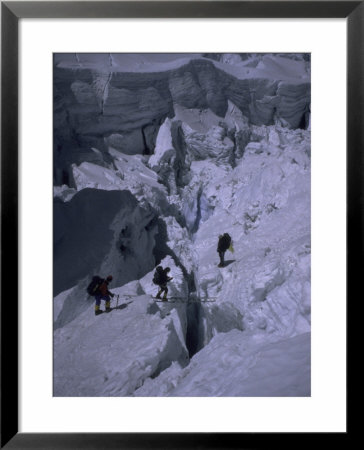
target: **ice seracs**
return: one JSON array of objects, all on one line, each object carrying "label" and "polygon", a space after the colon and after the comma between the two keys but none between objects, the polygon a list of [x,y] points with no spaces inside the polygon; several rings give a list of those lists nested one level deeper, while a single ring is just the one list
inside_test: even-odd
[{"label": "ice seracs", "polygon": [[[112,65],[105,66],[106,76],[101,76],[95,59],[81,60],[82,68],[60,62],[56,74],[56,150],[58,171],[55,176],[55,323],[55,396],[310,396],[310,86],[307,59],[270,55],[212,55],[162,59],[154,66],[147,57],[142,70],[138,58],[125,57],[129,67],[114,55]],[[97,273],[102,276],[112,274],[114,278],[110,288],[115,293],[110,314],[93,315],[93,300],[85,293],[88,277]],[[154,302],[158,287],[151,282],[156,264],[170,267],[173,280],[168,283],[170,303]],[[225,254],[226,267],[218,267],[217,241],[222,232],[230,232],[235,250]]]},{"label": "ice seracs", "polygon": [[[112,54],[113,65],[109,65],[109,59],[100,55],[99,61],[95,58],[78,56],[79,61],[67,55],[59,55],[54,72],[54,91],[55,161],[57,169],[55,176],[56,184],[62,183],[62,172],[67,172],[71,164],[79,161],[78,154],[91,146],[105,152],[110,143],[125,153],[153,154],[156,135],[164,119],[175,116],[174,105],[178,103],[182,108],[208,110],[218,117],[224,118],[231,102],[255,125],[271,125],[278,119],[291,128],[308,127],[310,112],[310,83],[304,59],[299,61],[277,56],[254,57],[260,62],[248,68],[242,63],[236,63],[239,55],[235,57],[234,65],[231,57],[218,61],[199,55],[182,55],[154,65],[148,63],[141,66],[136,58],[122,57]],[[148,59],[147,54],[139,57]]]}]

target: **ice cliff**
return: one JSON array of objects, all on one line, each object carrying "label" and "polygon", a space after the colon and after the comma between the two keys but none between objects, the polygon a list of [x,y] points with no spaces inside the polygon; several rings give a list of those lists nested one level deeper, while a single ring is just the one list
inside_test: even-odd
[{"label": "ice cliff", "polygon": [[[170,62],[144,64],[124,58],[117,63],[117,55],[94,62],[92,55],[84,56],[56,55],[54,73],[54,116],[55,184],[69,183],[69,164],[86,161],[108,164],[103,155],[110,146],[126,154],[153,154],[158,130],[165,118],[175,116],[174,105],[178,104],[183,107],[210,110],[219,117],[224,117],[228,108],[228,101],[233,102],[254,125],[272,125],[278,118],[291,128],[306,127],[310,111],[310,84],[305,61],[298,61],[276,56],[264,55],[234,64],[220,62],[201,56],[193,55]],[[92,146],[103,152],[97,156],[91,151]]]}]

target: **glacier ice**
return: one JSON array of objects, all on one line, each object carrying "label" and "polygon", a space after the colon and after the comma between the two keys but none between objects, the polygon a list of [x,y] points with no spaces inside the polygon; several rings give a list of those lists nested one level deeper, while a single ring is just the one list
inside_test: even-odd
[{"label": "glacier ice", "polygon": [[[310,111],[310,79],[306,69],[306,61],[265,55],[254,68],[246,69],[245,64],[233,64],[230,56],[217,61],[197,55],[186,56],[155,65],[131,58],[123,58],[113,54],[112,59],[121,63],[110,65],[101,54],[98,64],[97,59],[78,57],[82,64],[65,55],[60,55],[54,70],[54,124],[55,130],[54,145],[57,150],[55,154],[55,184],[62,184],[62,173],[67,171],[70,165],[79,161],[79,152],[84,153],[90,145],[105,153],[110,143],[126,153],[153,154],[157,130],[166,118],[181,117],[175,107],[176,103],[183,108],[211,111],[207,116],[224,118],[228,112],[230,103],[234,104],[253,125],[270,125],[279,120],[290,128],[308,127]],[[92,155],[84,156],[88,162]]]},{"label": "glacier ice", "polygon": [[[54,396],[310,396],[310,331],[311,311],[310,288],[310,96],[309,61],[301,55],[205,55],[184,55],[179,58],[146,59],[143,65],[138,57],[113,55],[103,61],[81,55],[76,59],[60,55],[55,73],[54,291]],[[85,292],[89,277],[97,273],[103,275],[113,274],[111,314],[93,315],[93,301]],[[159,303],[152,299],[159,288],[151,282],[156,264],[170,267],[173,279],[168,285],[171,303]],[[233,252],[227,251],[225,268],[218,268],[217,240],[222,232],[229,232],[233,240]]]}]

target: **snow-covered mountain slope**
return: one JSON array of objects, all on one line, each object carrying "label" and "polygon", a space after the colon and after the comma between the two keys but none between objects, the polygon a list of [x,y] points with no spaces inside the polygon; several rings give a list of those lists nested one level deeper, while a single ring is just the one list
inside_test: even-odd
[{"label": "snow-covered mountain slope", "polygon": [[[153,155],[142,155],[133,150],[134,138],[118,139],[116,128],[102,150],[90,146],[89,151],[100,159],[70,164],[68,184],[55,187],[54,318],[54,394],[60,396],[309,396],[310,392],[310,121],[305,119],[306,128],[292,127],[276,110],[273,123],[257,124],[249,101],[243,108],[228,98],[224,114],[219,116],[214,108],[196,108],[171,100],[172,115],[157,125]],[[208,67],[230,66],[230,70],[247,69],[267,70],[270,86],[275,84],[291,95],[292,109],[301,102],[301,76],[307,84],[307,61],[303,58],[251,55],[245,59],[238,55],[211,55],[208,62],[197,57],[191,61],[203,71]],[[114,278],[110,287],[115,294],[111,313],[94,316],[93,299],[86,294],[86,284],[95,273],[104,276],[112,274]],[[170,91],[161,81],[173,75],[161,72],[161,66],[177,64],[175,59],[161,60],[155,66],[146,58],[147,70],[134,78],[134,89],[140,89],[146,79],[153,79],[166,96]],[[159,289],[151,280],[157,264],[170,267],[173,280],[168,284],[170,303],[156,302],[152,297]],[[227,231],[233,239],[233,251],[225,254],[225,267],[220,268],[216,249],[219,235]],[[192,94],[185,57],[172,77],[179,77],[180,93]],[[118,79],[128,90],[133,80],[119,70]],[[250,96],[261,82],[255,78],[246,85]],[[95,70],[95,62],[90,62],[82,62],[84,70]],[[91,117],[78,110],[81,118],[97,126]],[[140,57],[131,61],[130,73],[138,67]],[[57,63],[66,70],[71,70],[61,59]],[[239,94],[244,97],[245,88],[241,84]],[[218,91],[212,103],[220,101]],[[296,83],[283,84],[291,77]]]},{"label": "snow-covered mountain slope", "polygon": [[183,368],[188,362],[188,352],[176,329],[175,322],[180,326],[181,321],[176,308],[171,312],[158,314],[159,309],[149,296],[141,296],[123,302],[110,313],[95,317],[92,310],[88,309],[72,323],[55,331],[55,340],[54,391],[54,396],[131,396],[137,388],[141,386],[147,378],[155,378],[173,362],[177,361]]},{"label": "snow-covered mountain slope", "polygon": [[248,396],[268,397],[281,396],[307,396],[310,391],[310,332],[274,343],[268,343],[255,342],[253,348],[249,348],[237,329],[226,333],[221,333],[214,337],[210,344],[199,352],[183,370],[175,363],[162,373],[158,379],[148,378],[142,387],[135,391],[135,396],[148,396],[152,395],[167,396]]}]

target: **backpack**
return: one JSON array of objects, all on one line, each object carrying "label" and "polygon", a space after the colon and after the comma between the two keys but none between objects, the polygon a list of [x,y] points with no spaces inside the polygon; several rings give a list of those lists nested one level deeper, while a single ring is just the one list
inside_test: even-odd
[{"label": "backpack", "polygon": [[155,272],[152,280],[154,284],[159,285],[161,282],[162,267],[160,266],[158,266]]},{"label": "backpack", "polygon": [[224,233],[223,237],[224,237],[227,247],[230,248],[228,247],[232,244],[232,240],[229,234],[228,233]]},{"label": "backpack", "polygon": [[88,286],[87,287],[87,292],[90,296],[94,296],[97,292],[100,286],[104,280],[98,276],[94,276],[92,279],[92,280]]},{"label": "backpack", "polygon": [[219,239],[217,251],[226,251],[230,246],[232,242],[232,240],[229,234],[228,233],[224,233],[220,239]]}]

